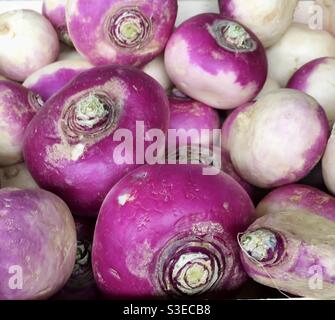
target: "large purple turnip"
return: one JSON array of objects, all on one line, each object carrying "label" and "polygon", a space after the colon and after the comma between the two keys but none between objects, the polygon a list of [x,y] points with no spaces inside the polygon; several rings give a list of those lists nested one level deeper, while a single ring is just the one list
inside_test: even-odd
[{"label": "large purple turnip", "polygon": [[249,227],[247,231],[239,236],[241,248],[242,261],[248,275],[258,282],[291,294],[310,298],[329,299],[335,299],[335,284],[334,280],[335,268],[334,262],[335,256],[334,250],[335,246],[334,234],[335,230],[335,199],[327,194],[311,187],[300,185],[288,185],[274,191],[262,200],[256,210],[259,218]]},{"label": "large purple turnip", "polygon": [[70,276],[74,266],[76,253],[76,233],[73,218],[69,209],[60,198],[44,190],[25,190],[4,188],[0,190],[0,237],[1,241],[0,252],[0,299],[46,299],[62,288]]},{"label": "large purple turnip", "polygon": [[246,278],[238,257],[236,234],[247,227],[253,219],[253,205],[247,194],[237,182],[223,172],[214,176],[203,175],[203,165],[147,165],[133,171],[112,188],[105,200],[100,212],[95,231],[93,245],[93,271],[99,288],[109,297],[127,298],[135,297],[180,296],[207,296],[227,292],[240,286]]},{"label": "large purple turnip", "polygon": [[165,64],[169,77],[179,90],[191,97],[210,106],[221,109],[232,109],[253,99],[261,90],[265,82],[267,74],[267,60],[263,46],[252,32],[237,22],[213,13],[205,13],[191,18],[180,25],[170,38],[165,51]]},{"label": "large purple turnip", "polygon": [[31,10],[17,10],[4,13],[0,15],[0,73],[8,78],[18,81],[23,81],[31,74],[44,66],[49,64],[55,61],[59,53],[59,43],[56,31],[48,20],[40,14]]},{"label": "large purple turnip", "polygon": [[67,3],[66,15],[69,34],[77,50],[87,58],[93,65],[104,65],[113,63],[138,66],[145,64],[157,56],[163,51],[167,41],[173,29],[177,14],[177,0],[129,0],[125,2],[124,0],[72,0]]},{"label": "large purple turnip", "polygon": [[19,84],[12,82],[13,81],[0,80],[0,166],[6,166],[17,163],[22,161],[22,152],[23,136],[26,128],[36,113],[40,106],[38,102],[39,100],[33,93]]},{"label": "large purple turnip", "polygon": [[223,136],[223,144],[227,146],[233,164],[240,176],[253,185],[263,188],[270,188],[298,181],[307,175],[320,160],[325,149],[329,133],[329,126],[325,112],[312,97],[293,89],[280,89],[264,96],[255,102],[246,105],[236,110],[230,118],[230,125],[224,125]]},{"label": "large purple turnip", "polygon": [[[131,146],[135,145],[137,122],[143,122],[144,132],[149,134],[149,130],[154,128],[166,132],[168,127],[169,117],[169,106],[168,99],[164,90],[155,80],[141,71],[134,68],[115,66],[107,66],[93,68],[78,75],[72,82],[57,93],[49,100],[33,120],[26,131],[24,146],[24,157],[31,174],[40,186],[57,194],[63,198],[74,212],[83,215],[97,215],[101,204],[111,187],[124,175],[141,164],[134,155],[134,150],[130,150],[129,140],[125,140],[124,149],[121,143],[125,129],[132,134],[131,141]],[[150,144],[147,139],[144,144],[144,150]]]}]

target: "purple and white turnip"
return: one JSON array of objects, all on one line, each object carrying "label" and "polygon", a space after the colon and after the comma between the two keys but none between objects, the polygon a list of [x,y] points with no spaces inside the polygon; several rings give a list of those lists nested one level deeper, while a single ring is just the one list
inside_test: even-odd
[{"label": "purple and white turnip", "polygon": [[55,61],[59,53],[59,43],[56,31],[48,20],[40,14],[31,10],[16,10],[3,13],[0,16],[0,73],[4,76],[12,80],[19,81],[23,81],[34,72],[43,67]]},{"label": "purple and white turnip", "polygon": [[248,29],[237,22],[213,13],[205,13],[191,18],[180,25],[170,38],[165,51],[165,63],[167,72],[170,78],[179,90],[196,100],[219,109],[232,109],[255,98],[262,88],[266,80],[267,74],[267,61],[264,49],[257,37]]},{"label": "purple and white turnip", "polygon": [[[141,164],[135,157],[135,142],[137,123],[142,121],[144,134],[150,135],[149,129],[158,129],[163,133],[167,132],[169,119],[169,104],[167,96],[163,88],[153,79],[141,71],[134,68],[118,66],[107,66],[93,68],[80,74],[69,84],[49,99],[33,120],[27,129],[24,141],[24,157],[28,168],[34,178],[42,188],[49,190],[62,197],[74,212],[81,215],[96,216],[101,204],[111,187],[127,173]],[[144,151],[151,144],[149,140],[145,140],[143,147]]]},{"label": "purple and white turnip", "polygon": [[47,299],[61,289],[70,276],[74,266],[76,254],[76,236],[75,225],[70,210],[60,198],[46,191],[40,189],[32,190],[23,190],[10,188],[0,189],[0,237],[1,241],[0,252],[0,299],[21,300],[28,300]]},{"label": "purple and white turnip", "polygon": [[40,106],[38,102],[39,100],[36,95],[19,84],[12,82],[13,81],[0,80],[0,166],[6,166],[18,163],[22,161],[22,150],[24,131],[36,113]]},{"label": "purple and white turnip", "polygon": [[66,60],[55,62],[38,70],[31,75],[24,81],[23,86],[27,88],[40,96],[44,100],[42,101],[47,101],[51,96],[57,92],[66,85],[74,78],[79,74],[84,71],[93,67],[90,63],[83,60]]},{"label": "purple and white turnip", "polygon": [[265,1],[261,0],[219,0],[220,10],[221,14],[224,16],[238,21],[249,28],[255,33],[266,48],[275,44],[287,30],[293,21],[294,12],[298,2],[298,0],[269,0]]},{"label": "purple and white turnip", "polygon": [[254,216],[252,203],[247,194],[237,182],[223,172],[214,176],[203,175],[203,165],[146,165],[133,171],[111,189],[102,206],[95,229],[92,258],[94,275],[99,288],[109,298],[151,297],[168,296],[209,296],[215,294],[226,293],[239,287],[246,279],[238,257],[236,237],[237,233],[243,231],[251,222]]},{"label": "purple and white turnip", "polygon": [[240,176],[250,183],[261,188],[271,188],[298,181],[307,175],[320,160],[325,150],[329,133],[329,126],[325,112],[312,97],[293,89],[280,89],[264,96],[255,102],[241,107],[233,112],[233,116],[227,119],[231,122],[223,127],[223,146],[228,150],[233,164]]},{"label": "purple and white turnip", "polygon": [[242,262],[248,275],[260,283],[297,296],[321,299],[335,299],[335,285],[334,281],[335,267],[334,262],[335,256],[334,252],[335,244],[334,238],[335,226],[335,198],[314,188],[302,185],[288,185],[272,192],[261,201],[256,210],[259,217],[244,233],[239,235]]},{"label": "purple and white turnip", "polygon": [[100,0],[96,1],[86,0],[72,0],[67,3],[66,17],[69,34],[72,41],[77,50],[89,60],[93,65],[105,65],[114,63],[125,65],[141,66],[152,60],[163,51],[174,26],[177,14],[177,0],[129,0],[125,2],[124,0]]}]

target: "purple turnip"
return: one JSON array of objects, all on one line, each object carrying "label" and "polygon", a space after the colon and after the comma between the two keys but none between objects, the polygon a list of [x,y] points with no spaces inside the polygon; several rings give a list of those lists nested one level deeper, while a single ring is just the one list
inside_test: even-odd
[{"label": "purple turnip", "polygon": [[6,166],[18,163],[22,161],[22,152],[23,136],[26,128],[40,106],[38,103],[39,100],[37,96],[30,91],[19,84],[12,82],[13,81],[0,80],[0,166]]},{"label": "purple turnip", "polygon": [[70,276],[74,265],[76,253],[76,235],[74,222],[70,210],[61,199],[54,195],[41,189],[33,190],[25,190],[5,188],[0,190],[0,235],[1,239],[0,254],[0,299],[20,300],[29,299],[46,299],[62,288]]},{"label": "purple turnip", "polygon": [[170,38],[165,51],[165,64],[169,77],[179,90],[191,97],[210,106],[221,109],[232,109],[253,99],[261,90],[265,82],[267,74],[267,61],[263,46],[252,32],[238,23],[214,13],[205,13],[191,18],[180,25]]},{"label": "purple turnip", "polygon": [[237,182],[223,172],[214,176],[203,175],[203,165],[147,165],[133,171],[113,187],[103,203],[97,222],[94,236],[92,257],[94,276],[101,291],[109,297],[127,298],[132,297],[181,296],[206,296],[236,289],[246,280],[238,258],[236,235],[253,220],[253,205],[247,194]]},{"label": "purple turnip", "polygon": [[260,283],[294,295],[312,298],[327,299],[335,299],[334,273],[335,275],[334,256],[335,241],[333,236],[335,231],[335,199],[327,194],[311,187],[300,185],[288,185],[274,191],[262,200],[256,210],[259,217],[243,234],[239,235],[242,261],[248,275]]},{"label": "purple turnip", "polygon": [[[125,134],[132,133],[130,145],[134,145],[133,137],[137,137],[136,132],[138,122],[143,122],[143,127],[144,134],[150,134],[149,129],[160,129],[163,133],[167,131],[169,119],[169,105],[167,95],[161,86],[153,79],[141,71],[134,68],[117,66],[97,67],[81,73],[69,84],[49,99],[27,128],[24,145],[24,157],[31,174],[40,186],[61,196],[75,213],[83,215],[97,215],[101,204],[111,187],[124,175],[141,164],[134,155],[134,150],[128,144],[129,140],[123,141]],[[146,150],[150,142],[146,140],[142,149]]]},{"label": "purple turnip", "polygon": [[329,121],[331,126],[335,121],[335,86],[334,88],[335,81],[335,58],[318,58],[320,59],[313,60],[302,66],[292,77],[289,81],[287,87],[290,88],[299,90],[304,92],[316,99],[326,112]]},{"label": "purple turnip", "polygon": [[23,86],[27,88],[37,94],[40,95],[43,100],[46,101],[55,93],[65,86],[74,78],[79,74],[85,70],[92,68],[92,66],[90,63],[83,60],[65,60],[53,63],[35,72],[31,75],[24,81]]},{"label": "purple turnip", "polygon": [[72,42],[69,35],[67,28],[66,21],[66,6],[67,0],[44,0],[43,2],[42,11],[43,15],[51,22],[58,34],[60,40],[69,46],[72,46]]},{"label": "purple turnip", "polygon": [[231,123],[229,130],[223,130],[223,140],[226,145],[233,164],[240,176],[250,183],[261,188],[270,188],[298,181],[307,175],[317,164],[325,150],[329,133],[329,126],[325,112],[312,97],[293,89],[280,89],[261,97],[258,101],[246,105],[234,111],[234,115],[230,119]]},{"label": "purple turnip", "polygon": [[6,167],[0,168],[0,188],[6,188],[11,187],[9,188],[30,189],[34,189],[39,188],[37,184],[34,180],[23,162],[18,164],[13,165]]},{"label": "purple turnip", "polygon": [[173,29],[175,23],[177,12],[177,0],[129,0],[125,2],[124,0],[100,0],[96,1],[86,0],[72,0],[67,3],[66,16],[69,34],[77,50],[87,58],[93,65],[105,65],[115,63],[123,65],[127,65],[140,66],[152,60],[162,52]]},{"label": "purple turnip", "polygon": [[31,74],[44,66],[49,64],[55,61],[59,53],[59,43],[57,35],[52,25],[47,19],[37,12],[30,10],[17,10],[4,13],[0,15],[0,71],[2,75],[13,80],[19,81],[23,81]]},{"label": "purple turnip", "polygon": [[325,57],[335,57],[335,39],[331,34],[326,31],[320,30],[314,30],[305,25],[297,23],[294,23],[279,41],[267,51],[267,55],[269,66],[269,76],[280,84],[284,88],[291,77],[300,67],[309,62],[318,58]]},{"label": "purple turnip", "polygon": [[246,0],[219,0],[220,11],[223,16],[236,20],[248,27],[256,34],[265,47],[269,47],[275,44],[285,32],[293,21],[294,12],[298,2],[298,0],[252,0],[254,1]]}]

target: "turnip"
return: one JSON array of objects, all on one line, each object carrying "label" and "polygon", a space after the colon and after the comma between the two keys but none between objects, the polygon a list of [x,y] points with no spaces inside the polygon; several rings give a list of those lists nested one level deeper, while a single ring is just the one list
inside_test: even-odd
[{"label": "turnip", "polygon": [[66,20],[66,6],[67,0],[44,0],[43,2],[42,11],[43,15],[51,22],[57,32],[59,37],[61,41],[70,46],[73,44],[71,40],[67,29]]},{"label": "turnip", "polygon": [[293,20],[294,12],[298,2],[298,0],[269,0],[265,1],[261,0],[219,0],[220,11],[223,16],[231,18],[240,22],[252,30],[259,38],[265,47],[269,47],[277,42],[289,27]]},{"label": "turnip", "polygon": [[320,30],[314,30],[305,25],[297,23],[294,23],[279,41],[267,51],[267,55],[269,66],[269,76],[283,87],[285,87],[291,76],[301,67],[308,62],[321,57],[335,57],[335,39],[331,34],[326,31]]},{"label": "turnip", "polygon": [[66,60],[53,63],[35,72],[27,78],[23,84],[23,86],[36,93],[46,102],[51,96],[62,88],[70,82],[74,78],[79,74],[85,70],[89,69],[93,67],[90,63],[83,60]]},{"label": "turnip", "polygon": [[142,69],[145,73],[149,75],[158,81],[165,90],[168,91],[171,89],[172,85],[171,81],[168,76],[166,70],[165,71],[164,59],[163,55],[161,55],[156,58],[144,66]]},{"label": "turnip", "polygon": [[321,158],[326,146],[329,132],[329,126],[325,112],[312,97],[293,89],[280,89],[264,96],[254,103],[242,107],[236,111],[236,117],[232,124],[226,141],[232,162],[239,175],[251,184],[263,188],[270,188],[298,181],[309,173],[315,166]]},{"label": "turnip", "polygon": [[61,43],[59,57],[58,55],[57,61],[70,60],[83,60],[85,61],[84,57],[77,52],[74,48],[71,48],[65,45],[62,45]]},{"label": "turnip", "polygon": [[316,99],[326,112],[329,121],[331,126],[335,121],[335,58],[318,58],[320,59],[313,60],[302,66],[292,77],[288,83],[287,87],[299,90],[304,92]]},{"label": "turnip", "polygon": [[20,85],[11,81],[0,80],[0,166],[6,166],[18,163],[22,161],[22,148],[24,131],[40,106],[39,106],[37,97],[27,89]]},{"label": "turnip", "polygon": [[[209,106],[185,96],[181,95],[174,89],[169,99],[170,103],[170,129],[175,130],[180,134],[176,145],[183,144],[204,144],[209,145],[216,142],[215,131],[213,130],[220,128],[220,117],[217,111]],[[172,142],[175,146],[175,141]]]},{"label": "turnip", "polygon": [[76,253],[76,235],[74,222],[70,210],[61,199],[54,195],[41,189],[33,190],[25,190],[5,188],[0,190],[0,235],[1,239],[0,254],[0,299],[45,299],[50,297],[64,285],[70,276],[74,265]]},{"label": "turnip", "polygon": [[44,17],[35,11],[29,10],[17,10],[4,13],[0,15],[0,71],[2,75],[13,80],[19,81],[23,81],[31,74],[44,66],[49,64],[55,61],[59,53],[59,43],[57,35],[51,23]]},{"label": "turnip", "polygon": [[70,278],[60,292],[58,292],[52,299],[59,300],[85,300],[98,298],[99,293],[95,283],[91,262],[91,253],[95,222],[94,220],[79,217],[75,217],[75,221],[77,236],[77,251],[75,265]]},{"label": "turnip", "polygon": [[321,6],[322,10],[322,17],[323,25],[324,29],[328,31],[334,35],[335,37],[335,18],[334,20],[335,14],[335,4],[333,0],[316,0],[316,5]]},{"label": "turnip", "polygon": [[330,192],[335,195],[335,168],[334,164],[335,156],[335,131],[334,126],[330,137],[327,144],[326,150],[323,156],[322,161],[322,173],[325,184]]},{"label": "turnip", "polygon": [[267,61],[263,46],[256,37],[247,29],[238,23],[213,13],[198,15],[182,23],[172,35],[165,50],[165,64],[169,77],[178,89],[194,99],[216,108],[223,109],[232,109],[254,98],[259,92],[265,83],[267,72]]},{"label": "turnip", "polygon": [[269,93],[278,89],[280,89],[280,85],[274,80],[269,77],[268,77],[261,91],[257,96],[255,99],[257,100],[261,97]]},{"label": "turnip", "polygon": [[327,194],[316,189],[302,185],[290,185],[278,189],[269,194],[257,207],[257,213],[260,217],[249,227],[247,231],[239,236],[243,264],[249,276],[258,282],[291,294],[310,298],[335,299],[334,273],[335,275],[334,254],[335,241],[333,236],[335,231],[335,199]]},{"label": "turnip", "polygon": [[37,184],[34,180],[23,162],[18,164],[6,167],[0,168],[0,187],[3,188],[7,187],[25,189],[34,189],[39,188]]},{"label": "turnip", "polygon": [[[167,96],[163,88],[153,79],[141,71],[133,68],[117,66],[95,67],[83,72],[46,102],[44,108],[40,110],[27,129],[24,144],[24,157],[31,174],[40,186],[61,196],[75,213],[82,215],[97,215],[100,205],[110,189],[117,181],[129,171],[144,163],[144,159],[138,161],[133,148],[134,142],[133,137],[137,137],[137,122],[143,122],[144,135],[149,133],[149,129],[158,129],[163,133],[167,131],[169,119],[169,105]],[[132,135],[130,140],[123,141],[123,135],[125,130]],[[146,140],[142,149],[146,150],[150,142]]]},{"label": "turnip", "polygon": [[207,296],[236,289],[244,282],[245,277],[238,258],[236,234],[245,228],[253,220],[253,205],[247,194],[236,181],[224,173],[213,176],[203,175],[202,165],[147,165],[133,171],[112,188],[104,202],[97,220],[94,237],[92,258],[94,275],[99,288],[106,296],[119,298],[167,296]]},{"label": "turnip", "polygon": [[105,65],[115,63],[123,65],[127,65],[140,66],[152,60],[162,52],[173,29],[177,14],[177,0],[128,0],[125,4],[124,0],[100,0],[96,1],[86,0],[72,0],[67,3],[66,17],[69,34],[77,50],[87,58],[93,65]]}]

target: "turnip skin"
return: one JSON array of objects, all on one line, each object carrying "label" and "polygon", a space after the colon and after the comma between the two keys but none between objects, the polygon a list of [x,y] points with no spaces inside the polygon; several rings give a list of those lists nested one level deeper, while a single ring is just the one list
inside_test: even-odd
[{"label": "turnip skin", "polygon": [[322,158],[322,173],[323,179],[328,190],[334,195],[335,193],[335,168],[334,164],[335,154],[335,131],[333,126],[333,128],[330,137],[328,141],[326,149],[324,154]]},{"label": "turnip skin", "polygon": [[335,57],[335,39],[329,32],[321,30],[314,30],[303,24],[297,23],[293,23],[280,40],[273,46],[267,50],[267,56],[269,67],[269,76],[280,84],[281,87],[285,87],[294,73],[305,64],[318,58],[327,57]]},{"label": "turnip skin", "polygon": [[[237,23],[222,17],[218,14],[206,13],[191,18],[180,25],[170,38],[165,51],[165,64],[169,77],[178,89],[194,99],[219,109],[232,109],[251,100],[259,93],[265,82],[267,74],[267,61],[263,46],[252,32]],[[229,50],[226,43],[233,36],[226,33],[222,37],[224,27],[222,23],[230,25],[231,29],[238,28],[241,36],[246,36],[249,40],[238,45],[233,44],[234,48]]]},{"label": "turnip skin", "polygon": [[22,148],[24,132],[29,123],[35,115],[39,106],[37,103],[36,96],[30,91],[19,84],[5,80],[0,80],[0,158],[0,166],[6,166],[15,164],[22,161]]},{"label": "turnip skin", "polygon": [[45,17],[51,22],[58,34],[60,40],[69,46],[72,46],[72,42],[69,35],[67,28],[66,21],[66,6],[67,0],[44,0],[42,7],[42,12]]},{"label": "turnip skin", "polygon": [[31,189],[35,189],[39,187],[32,177],[24,163],[21,163],[9,166],[0,168],[0,188],[9,188]]},{"label": "turnip skin", "polygon": [[93,67],[90,63],[83,60],[67,60],[63,61],[59,61],[49,65],[37,71],[28,77],[23,84],[23,86],[36,93],[40,95],[43,100],[46,101],[55,93],[66,85],[79,74],[84,71]]},{"label": "turnip skin", "polygon": [[261,97],[269,93],[277,90],[281,88],[279,84],[274,80],[269,77],[268,77],[261,91],[257,96],[255,99],[256,100],[257,100]]},{"label": "turnip skin", "polygon": [[[156,81],[141,71],[133,68],[117,66],[106,66],[93,68],[78,75],[73,81],[47,101],[44,107],[33,120],[26,132],[24,146],[24,157],[31,174],[40,186],[62,197],[74,212],[81,215],[96,216],[103,200],[112,186],[127,173],[138,166],[134,155],[127,152],[126,156],[133,164],[126,163],[120,164],[115,162],[114,155],[115,148],[120,145],[120,141],[114,140],[113,135],[116,129],[129,129],[136,138],[136,121],[144,121],[147,130],[154,128],[166,132],[168,128],[169,116],[169,108],[168,99],[164,90]],[[93,98],[99,102],[107,113],[90,129],[80,119],[81,105]],[[94,119],[100,119],[99,108],[93,105],[95,114]],[[145,142],[145,148],[151,143]]]},{"label": "turnip skin", "polygon": [[4,13],[0,15],[0,46],[2,49],[0,53],[0,70],[1,74],[9,79],[22,82],[31,74],[42,67],[55,61],[59,53],[59,43],[57,34],[50,22],[40,14],[35,11],[29,10],[15,10]]},{"label": "turnip skin", "polygon": [[[23,190],[6,188],[0,190],[0,212],[1,216],[0,223],[1,234],[0,261],[0,299],[20,300],[31,299],[47,299],[60,289],[70,277],[74,264],[76,252],[76,236],[73,218],[68,208],[60,198],[44,190]],[[18,266],[22,267],[23,283],[21,290],[14,290],[9,287],[9,281],[12,276],[9,272],[10,266]]]},{"label": "turnip skin", "polygon": [[220,10],[222,15],[238,21],[252,30],[261,41],[266,48],[275,44],[285,32],[293,21],[294,12],[298,2],[297,0],[269,0],[265,2],[261,0],[252,1],[248,0],[219,0]]},{"label": "turnip skin", "polygon": [[[76,49],[88,59],[93,65],[105,65],[115,63],[123,65],[127,65],[140,66],[152,60],[164,50],[167,41],[173,29],[177,14],[177,0],[139,0],[129,1],[125,4],[125,0],[101,0],[93,2],[89,0],[74,0],[68,2],[66,12],[68,31]],[[134,19],[132,24],[124,18],[127,14]]]},{"label": "turnip skin", "polygon": [[[105,200],[100,212],[96,226],[93,244],[93,267],[95,278],[99,287],[107,296],[120,298],[164,296],[169,295],[194,295],[202,293],[210,293],[206,287],[207,282],[187,293],[184,285],[180,284],[180,293],[176,292],[177,283],[166,278],[169,272],[167,264],[177,258],[177,249],[181,253],[202,252],[211,258],[213,264],[209,271],[214,280],[217,276],[214,267],[222,253],[225,260],[225,266],[220,278],[211,288],[212,292],[228,291],[237,287],[245,280],[244,273],[235,254],[235,234],[244,228],[253,220],[253,206],[250,199],[242,188],[230,177],[224,173],[214,176],[203,175],[202,165],[155,165],[153,166],[144,166],[135,170],[113,187]],[[212,251],[214,242],[218,251]],[[164,285],[166,280],[171,286]]]},{"label": "turnip skin", "polygon": [[331,127],[335,121],[335,90],[334,86],[335,80],[335,58],[318,58],[320,59],[313,60],[301,67],[292,77],[289,81],[287,87],[290,88],[299,90],[308,94],[317,100],[326,112]]},{"label": "turnip skin", "polygon": [[[246,271],[256,281],[263,284],[295,295],[312,298],[335,299],[335,293],[334,278],[335,270],[333,262],[334,258],[334,239],[330,235],[334,234],[335,224],[335,217],[334,213],[335,199],[329,195],[312,187],[301,185],[289,185],[278,189],[269,194],[257,207],[257,214],[261,217],[252,224],[244,235],[244,240],[248,236],[252,236],[252,232],[258,230],[268,230],[277,236],[278,243],[264,255],[264,259],[252,260],[248,257],[251,253],[254,257],[256,251],[250,251],[250,245],[243,244],[243,234],[240,238],[243,249],[241,253],[242,261]],[[322,289],[313,288],[316,276],[322,277]],[[258,243],[258,247],[266,246],[264,239]]]},{"label": "turnip skin", "polygon": [[329,126],[325,112],[312,97],[293,89],[281,89],[266,95],[238,114],[229,133],[228,142],[229,153],[233,164],[240,176],[250,183],[261,188],[271,188],[295,182],[306,176],[315,166],[321,158],[326,146],[329,133]]}]

